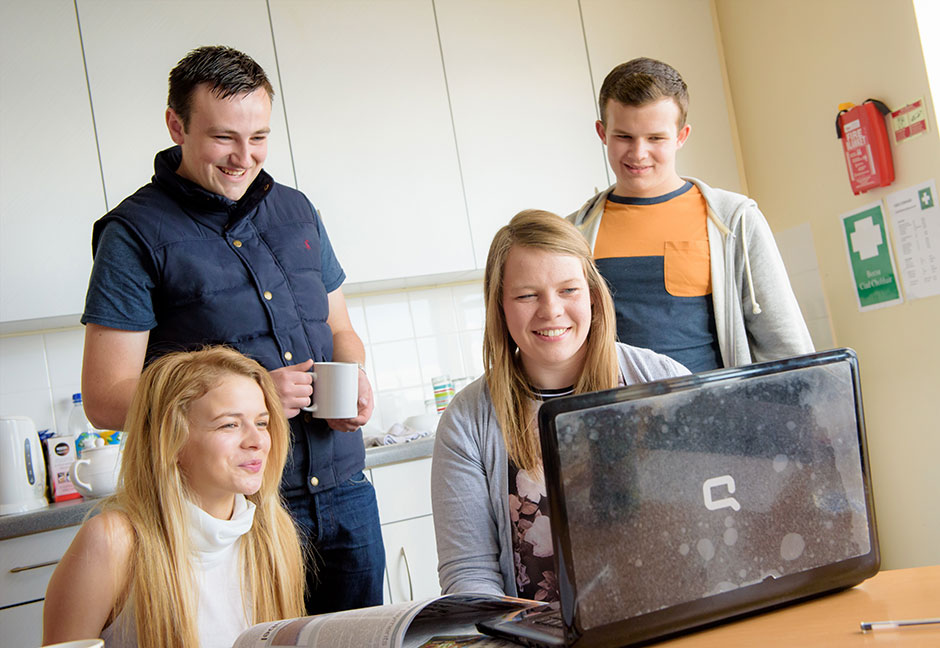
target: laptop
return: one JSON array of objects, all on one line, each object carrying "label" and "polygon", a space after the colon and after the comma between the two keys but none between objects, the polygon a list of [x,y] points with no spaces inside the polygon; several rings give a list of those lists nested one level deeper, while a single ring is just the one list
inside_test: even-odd
[{"label": "laptop", "polygon": [[542,404],[538,418],[560,596],[556,610],[537,609],[478,624],[479,631],[531,646],[622,646],[647,641],[853,585],[877,573],[880,561],[866,444],[857,356],[851,349],[838,349],[809,355],[555,399]]}]

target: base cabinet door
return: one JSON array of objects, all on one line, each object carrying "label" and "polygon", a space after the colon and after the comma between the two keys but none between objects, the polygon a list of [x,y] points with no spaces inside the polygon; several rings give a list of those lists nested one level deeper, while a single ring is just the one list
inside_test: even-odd
[{"label": "base cabinet door", "polygon": [[390,598],[389,603],[399,603],[430,598],[441,595],[437,571],[437,554],[432,515],[383,525],[382,530],[386,553],[387,571]]},{"label": "base cabinet door", "polygon": [[0,648],[31,648],[40,646],[42,642],[42,625],[43,601],[39,600],[31,603],[0,609]]}]

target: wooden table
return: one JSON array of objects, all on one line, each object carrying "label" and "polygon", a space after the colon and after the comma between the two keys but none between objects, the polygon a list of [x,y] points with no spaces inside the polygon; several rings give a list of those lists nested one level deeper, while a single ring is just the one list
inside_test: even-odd
[{"label": "wooden table", "polygon": [[916,626],[862,633],[859,626],[862,621],[898,620],[940,617],[940,565],[924,567],[883,571],[853,588],[815,599],[655,644],[659,648],[714,648],[753,647],[762,648],[785,647],[804,648],[811,647],[920,646],[940,647],[940,625]]}]

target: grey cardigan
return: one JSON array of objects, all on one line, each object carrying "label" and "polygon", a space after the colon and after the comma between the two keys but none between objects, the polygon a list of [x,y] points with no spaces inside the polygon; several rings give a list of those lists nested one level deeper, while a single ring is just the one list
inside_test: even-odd
[{"label": "grey cardigan", "polygon": [[[459,392],[444,412],[437,430],[432,462],[431,482],[433,515],[438,555],[438,574],[443,593],[470,592],[517,595],[508,502],[508,456],[485,380],[482,376]],[[618,359],[623,383],[629,385],[689,373],[685,367],[666,356],[644,349],[618,343]]]},{"label": "grey cardigan", "polygon": [[[708,209],[707,227],[709,244],[714,315],[722,361],[725,367],[736,366],[814,352],[813,343],[790,284],[787,273],[769,226],[754,200],[743,195],[711,187],[696,178],[684,178],[698,187],[706,201]],[[593,196],[578,212],[567,217],[584,233],[593,251],[608,196],[614,190],[613,186]]]}]

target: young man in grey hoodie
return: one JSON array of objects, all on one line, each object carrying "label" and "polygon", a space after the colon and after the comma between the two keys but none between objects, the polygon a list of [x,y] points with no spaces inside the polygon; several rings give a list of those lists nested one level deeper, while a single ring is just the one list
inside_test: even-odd
[{"label": "young man in grey hoodie", "polygon": [[600,118],[595,130],[607,148],[608,159],[618,182],[593,197],[577,212],[569,217],[591,243],[597,265],[610,285],[616,306],[618,337],[622,342],[651,349],[669,356],[695,372],[809,353],[814,349],[769,226],[752,198],[708,186],[698,179],[680,177],[676,170],[676,156],[692,130],[687,122],[688,88],[677,71],[666,63],[641,57],[615,67],[606,77],[599,95]]}]

